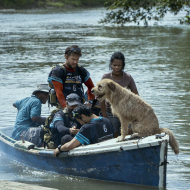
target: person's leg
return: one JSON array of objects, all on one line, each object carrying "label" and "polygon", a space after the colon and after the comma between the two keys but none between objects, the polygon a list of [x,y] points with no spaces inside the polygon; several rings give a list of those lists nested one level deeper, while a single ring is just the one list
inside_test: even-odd
[{"label": "person's leg", "polygon": [[130,123],[129,125],[128,128],[128,135],[134,134],[133,133],[132,128]]},{"label": "person's leg", "polygon": [[69,142],[74,138],[70,135],[66,135],[62,137],[61,140],[61,145],[65,144],[65,143]]},{"label": "person's leg", "polygon": [[118,137],[121,133],[120,134],[120,129],[121,125],[120,122],[118,118],[113,116],[112,113],[107,112],[108,119],[110,120],[113,126],[114,132],[114,138]]},{"label": "person's leg", "polygon": [[41,127],[33,127],[29,129],[26,131],[24,131],[20,134],[23,136],[24,140],[28,141],[34,144],[38,147],[41,147],[43,142],[40,136],[40,133],[42,129]]}]

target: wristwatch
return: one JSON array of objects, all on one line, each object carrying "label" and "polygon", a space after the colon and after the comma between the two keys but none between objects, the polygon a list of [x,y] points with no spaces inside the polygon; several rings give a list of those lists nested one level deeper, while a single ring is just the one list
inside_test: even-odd
[{"label": "wristwatch", "polygon": [[56,148],[58,148],[61,153],[62,151],[61,150],[61,146],[63,145],[60,145]]}]

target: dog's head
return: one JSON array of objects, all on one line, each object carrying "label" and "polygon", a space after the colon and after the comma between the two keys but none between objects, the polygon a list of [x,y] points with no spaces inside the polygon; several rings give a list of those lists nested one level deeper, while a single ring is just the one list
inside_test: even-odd
[{"label": "dog's head", "polygon": [[102,80],[99,82],[98,82],[96,87],[92,88],[91,92],[93,93],[91,94],[94,94],[97,100],[101,102],[107,98],[108,98],[109,94],[110,96],[112,92],[110,91],[115,91],[115,82],[111,81],[113,80],[108,79],[104,79]]}]

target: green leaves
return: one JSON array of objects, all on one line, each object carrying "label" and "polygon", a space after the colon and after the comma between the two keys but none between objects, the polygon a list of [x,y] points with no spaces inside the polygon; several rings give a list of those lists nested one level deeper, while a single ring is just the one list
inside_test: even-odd
[{"label": "green leaves", "polygon": [[106,0],[108,1],[104,4],[107,6],[107,10],[111,10],[111,12],[107,13],[105,17],[99,22],[102,23],[109,23],[118,24],[122,25],[128,22],[134,22],[138,24],[140,21],[144,21],[144,25],[148,25],[148,21],[152,20],[153,19],[157,21],[158,21],[162,20],[165,16],[167,12],[174,13],[172,14],[177,15],[180,11],[184,10],[187,14],[184,18],[180,19],[180,23],[182,24],[186,23],[186,24],[190,22],[189,15],[190,17],[189,11],[190,13],[190,4],[189,0],[114,0]]}]

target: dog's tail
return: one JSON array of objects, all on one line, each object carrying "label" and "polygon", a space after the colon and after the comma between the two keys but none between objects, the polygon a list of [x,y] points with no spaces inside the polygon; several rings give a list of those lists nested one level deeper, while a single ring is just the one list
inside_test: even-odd
[{"label": "dog's tail", "polygon": [[178,143],[175,137],[171,131],[169,129],[165,128],[159,128],[159,132],[162,133],[164,132],[169,135],[169,143],[175,154],[179,154],[179,148]]}]

